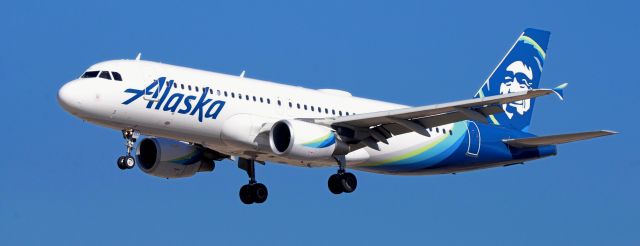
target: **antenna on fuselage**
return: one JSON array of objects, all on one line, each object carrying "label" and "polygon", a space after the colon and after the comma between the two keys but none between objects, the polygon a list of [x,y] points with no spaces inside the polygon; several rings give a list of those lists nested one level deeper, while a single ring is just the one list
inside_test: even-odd
[{"label": "antenna on fuselage", "polygon": [[135,60],[138,61],[139,61],[141,57],[141,53],[139,52],[136,57]]},{"label": "antenna on fuselage", "polygon": [[240,75],[241,78],[244,78],[245,74],[245,72],[247,71],[243,70]]}]

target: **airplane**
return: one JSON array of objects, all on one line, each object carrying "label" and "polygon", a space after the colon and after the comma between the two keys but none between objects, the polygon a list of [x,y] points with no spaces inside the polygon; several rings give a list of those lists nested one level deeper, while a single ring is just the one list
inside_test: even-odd
[{"label": "airplane", "polygon": [[[520,36],[471,99],[416,107],[357,97],[348,92],[335,89],[312,89],[247,78],[244,72],[239,76],[223,74],[143,60],[138,56],[133,60],[111,60],[92,65],[78,78],[64,84],[58,91],[57,100],[64,110],[87,122],[121,131],[126,144],[126,154],[118,158],[117,166],[124,170],[137,166],[147,174],[169,179],[191,177],[197,173],[213,171],[216,161],[231,159],[247,173],[249,181],[238,192],[243,204],[264,203],[268,196],[267,186],[256,181],[255,164],[278,163],[302,167],[334,167],[338,171],[327,179],[328,188],[332,194],[350,193],[357,189],[357,178],[349,169],[389,175],[417,175],[448,174],[494,167],[508,166],[555,155],[559,144],[617,134],[613,131],[604,130],[545,136],[538,136],[528,132],[536,98],[554,93],[562,100],[566,83],[549,90],[538,88],[550,35],[549,31],[527,28]],[[141,135],[148,136],[137,143]]]}]

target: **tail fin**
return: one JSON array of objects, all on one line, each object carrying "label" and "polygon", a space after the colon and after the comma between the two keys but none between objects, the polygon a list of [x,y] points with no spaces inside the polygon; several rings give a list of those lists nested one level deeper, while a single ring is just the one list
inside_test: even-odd
[{"label": "tail fin", "polygon": [[[476,94],[474,98],[481,98],[483,97],[523,91],[538,88],[546,55],[546,51],[550,35],[550,32],[542,30],[527,28],[519,37],[513,46],[487,79]],[[501,105],[505,113],[489,116],[489,122],[511,128],[523,131],[528,131],[534,106],[535,99],[534,98]]]}]

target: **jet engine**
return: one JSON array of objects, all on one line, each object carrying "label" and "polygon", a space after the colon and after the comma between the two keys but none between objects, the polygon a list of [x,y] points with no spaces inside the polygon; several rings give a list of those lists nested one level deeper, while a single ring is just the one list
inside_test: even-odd
[{"label": "jet engine", "polygon": [[271,149],[275,154],[280,155],[289,156],[296,159],[307,160],[327,159],[335,155],[346,155],[349,151],[348,145],[341,141],[336,134],[334,130],[328,127],[299,120],[291,120],[287,119],[278,121],[273,125],[269,134],[269,142]]},{"label": "jet engine", "polygon": [[146,138],[140,142],[136,152],[139,168],[144,172],[151,175],[166,178],[179,178],[190,177],[194,175],[198,172],[208,172],[213,171],[215,165],[214,160],[220,160],[226,157],[224,155],[203,147],[169,139],[159,138]]}]

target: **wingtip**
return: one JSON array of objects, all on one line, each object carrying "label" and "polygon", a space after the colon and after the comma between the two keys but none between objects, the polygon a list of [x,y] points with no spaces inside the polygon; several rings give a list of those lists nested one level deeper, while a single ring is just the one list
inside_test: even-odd
[{"label": "wingtip", "polygon": [[568,83],[565,83],[561,84],[552,89],[552,91],[561,99],[559,100],[564,100],[564,90],[568,85]]},{"label": "wingtip", "polygon": [[608,134],[606,135],[612,135],[619,134],[619,132],[610,130],[601,130],[601,132],[606,133]]}]

